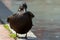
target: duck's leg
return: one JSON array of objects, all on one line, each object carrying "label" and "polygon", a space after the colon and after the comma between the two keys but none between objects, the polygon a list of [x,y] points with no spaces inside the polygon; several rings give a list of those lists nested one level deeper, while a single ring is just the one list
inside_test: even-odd
[{"label": "duck's leg", "polygon": [[16,35],[15,40],[17,40],[17,32]]},{"label": "duck's leg", "polygon": [[26,32],[25,38],[27,39],[27,34]]}]

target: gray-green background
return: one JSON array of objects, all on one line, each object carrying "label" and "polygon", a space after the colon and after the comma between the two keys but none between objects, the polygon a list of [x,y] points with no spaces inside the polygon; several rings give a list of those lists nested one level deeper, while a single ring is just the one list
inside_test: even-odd
[{"label": "gray-green background", "polygon": [[[49,29],[60,28],[60,0],[29,0],[31,1],[26,1],[28,6],[28,10],[32,12],[35,16],[35,18],[33,20],[34,27],[32,28],[36,28],[41,29],[39,28],[45,29]],[[16,13],[20,4],[21,4],[20,1],[14,1],[12,0],[11,3],[11,5],[10,10],[15,13]]]}]

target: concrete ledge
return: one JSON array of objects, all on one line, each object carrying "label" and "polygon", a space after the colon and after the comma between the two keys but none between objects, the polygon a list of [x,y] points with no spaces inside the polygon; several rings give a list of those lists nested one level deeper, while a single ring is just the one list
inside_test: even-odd
[{"label": "concrete ledge", "polygon": [[1,23],[0,26],[0,40],[14,40],[14,38],[12,38],[8,35],[10,34],[8,30],[4,28],[4,27]]}]

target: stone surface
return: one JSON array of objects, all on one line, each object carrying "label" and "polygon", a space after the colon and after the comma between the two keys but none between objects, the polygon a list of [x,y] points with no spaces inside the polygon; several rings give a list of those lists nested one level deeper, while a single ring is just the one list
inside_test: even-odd
[{"label": "stone surface", "polygon": [[15,40],[8,35],[10,34],[8,30],[7,31],[1,23],[0,26],[0,40]]}]

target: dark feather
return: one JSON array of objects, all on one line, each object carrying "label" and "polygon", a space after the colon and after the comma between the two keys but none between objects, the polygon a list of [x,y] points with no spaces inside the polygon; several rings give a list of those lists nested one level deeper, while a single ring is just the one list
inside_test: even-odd
[{"label": "dark feather", "polygon": [[11,15],[13,16],[8,17],[7,21],[10,23],[10,27],[18,33],[20,34],[24,34],[28,32],[32,27],[33,23],[32,25],[32,18],[35,16],[30,12],[29,11],[21,15],[17,14]]}]

